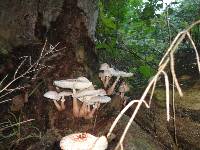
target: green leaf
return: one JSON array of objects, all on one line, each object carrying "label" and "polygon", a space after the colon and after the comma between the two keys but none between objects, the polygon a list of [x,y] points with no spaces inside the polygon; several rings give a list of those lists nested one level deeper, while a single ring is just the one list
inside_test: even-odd
[{"label": "green leaf", "polygon": [[108,45],[104,43],[97,43],[96,46],[97,49],[101,49],[106,48],[104,49],[108,48]]},{"label": "green leaf", "polygon": [[151,67],[147,65],[144,65],[139,67],[139,72],[146,78],[148,78],[152,76],[152,71]]},{"label": "green leaf", "polygon": [[101,16],[102,22],[103,24],[108,27],[112,29],[116,29],[116,25],[115,24],[111,18],[108,18],[104,16],[102,18]]}]

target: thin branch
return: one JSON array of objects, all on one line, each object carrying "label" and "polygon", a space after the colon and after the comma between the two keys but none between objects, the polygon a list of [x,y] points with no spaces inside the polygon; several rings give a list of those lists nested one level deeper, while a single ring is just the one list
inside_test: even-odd
[{"label": "thin branch", "polygon": [[8,100],[4,100],[0,102],[0,104],[5,103],[13,100],[11,99],[6,99]]},{"label": "thin branch", "polygon": [[43,55],[43,53],[46,47],[47,41],[47,39],[46,39],[41,52],[40,55],[41,58]]},{"label": "thin branch", "polygon": [[167,116],[167,120],[168,122],[170,118],[170,114],[169,101],[169,83],[168,74],[167,76],[166,72],[162,71],[163,74],[165,79],[166,95],[166,104]]},{"label": "thin branch", "polygon": [[173,115],[173,119],[174,133],[174,140],[176,145],[178,146],[177,135],[177,133],[176,130],[177,132],[176,127],[176,118],[175,113],[176,115],[175,106],[175,87],[174,83],[175,85],[174,79],[173,77],[173,81],[172,94],[172,101]]},{"label": "thin branch", "polygon": [[187,32],[187,35],[195,51],[197,62],[197,64],[199,72],[200,74],[200,63],[198,51],[194,42],[192,39],[192,38],[189,32]]},{"label": "thin branch", "polygon": [[153,95],[155,90],[156,84],[158,79],[156,78],[153,84],[153,85],[150,97],[149,102],[149,107],[150,107]]},{"label": "thin branch", "polygon": [[0,131],[4,131],[2,130],[15,126],[23,124],[29,122],[36,120],[34,119],[30,119],[25,121],[20,122],[10,125],[6,126],[2,128],[0,128]]},{"label": "thin branch", "polygon": [[[114,121],[107,135],[108,138],[111,134],[116,125],[125,112],[135,103],[138,103],[140,101],[138,100],[133,100],[129,102],[126,106],[127,107],[124,107],[120,113],[118,115]],[[146,107],[149,108],[149,106],[146,102],[145,100],[143,101]]]},{"label": "thin branch", "polygon": [[182,97],[183,95],[182,91],[178,82],[175,71],[174,66],[174,56],[172,52],[170,54],[170,66],[172,77],[174,80],[175,85],[178,91],[180,96]]},{"label": "thin branch", "polygon": [[[159,68],[158,72],[157,73],[154,77],[149,83],[147,86],[147,87],[144,92],[137,105],[127,125],[125,128],[123,133],[120,139],[120,140],[117,145],[115,149],[116,150],[118,149],[121,143],[123,143],[123,141],[131,124],[133,121],[137,113],[145,98],[147,94],[152,86],[154,82],[159,76],[164,69],[168,63],[169,61],[169,57]],[[126,105],[125,109],[127,107]]]},{"label": "thin branch", "polygon": [[[24,56],[19,59],[23,59],[20,64],[17,68],[15,72],[13,78],[15,78],[0,89],[0,94],[5,91],[9,91],[3,95],[0,96],[1,99],[3,97],[18,89],[20,88],[8,89],[15,81],[16,81],[27,76],[29,74],[37,71],[37,72],[34,77],[36,77],[39,71],[45,67],[44,63],[47,56],[47,55],[51,53],[52,54],[57,53],[56,47],[60,44],[58,43],[54,46],[50,45],[49,50],[45,52],[46,48],[45,50],[47,44],[47,40],[46,40],[40,54],[39,58],[32,64],[32,61],[30,56]],[[23,72],[22,74],[18,75],[17,75],[19,71],[26,62],[27,60],[29,64],[30,65],[28,69]],[[6,79],[8,75],[7,74],[1,82],[1,85],[5,79]],[[26,59],[29,58],[28,60]],[[42,61],[44,62],[41,62]]]},{"label": "thin branch", "polygon": [[8,74],[1,80],[0,85],[1,86],[4,81],[8,76]]},{"label": "thin branch", "polygon": [[14,74],[14,79],[15,79],[17,74],[19,70],[25,62],[27,59],[27,57],[24,57],[24,61],[23,59],[22,61],[16,70]]},{"label": "thin branch", "polygon": [[184,32],[183,30],[182,32],[178,33],[174,40],[173,41],[170,46],[167,50],[163,57],[162,58],[159,64],[159,67],[161,65],[168,55],[173,48],[174,46],[177,42],[177,41]]}]

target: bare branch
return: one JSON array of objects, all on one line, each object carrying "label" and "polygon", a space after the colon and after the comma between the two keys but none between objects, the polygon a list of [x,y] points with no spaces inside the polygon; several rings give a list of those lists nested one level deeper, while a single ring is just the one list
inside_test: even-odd
[{"label": "bare branch", "polygon": [[8,99],[6,100],[0,101],[0,104],[5,103],[11,101],[12,101],[12,99]]},{"label": "bare branch", "polygon": [[4,81],[8,76],[8,74],[1,80],[0,85],[1,86]]},{"label": "bare branch", "polygon": [[195,51],[197,62],[197,64],[199,72],[200,74],[200,63],[198,51],[194,42],[192,39],[192,38],[189,32],[187,32],[187,35]]},{"label": "bare branch", "polygon": [[180,96],[182,97],[183,95],[182,91],[178,82],[175,71],[174,66],[174,56],[172,51],[170,54],[170,67],[173,79],[176,87],[178,91]]},{"label": "bare branch", "polygon": [[162,71],[163,74],[165,79],[166,95],[166,104],[167,116],[167,120],[168,122],[170,118],[170,114],[169,101],[169,83],[168,74],[167,76],[166,72]]},{"label": "bare branch", "polygon": [[[32,60],[30,56],[24,56],[19,58],[22,59],[23,59],[20,64],[17,68],[14,74],[13,79],[13,80],[8,83],[0,89],[0,94],[5,91],[9,91],[0,97],[1,98],[7,95],[16,90],[21,89],[19,87],[12,89],[8,89],[14,82],[22,78],[26,77],[31,73],[32,73],[36,72],[34,76],[35,77],[37,76],[40,70],[46,67],[47,67],[44,63],[46,58],[48,58],[47,55],[49,54],[53,54],[59,51],[55,48],[60,44],[58,43],[54,46],[50,45],[49,50],[46,50],[47,44],[47,40],[46,40],[40,54],[39,58],[33,63],[32,64]],[[27,60],[29,65],[30,65],[27,70],[26,70],[20,74],[19,75],[19,71],[25,64]],[[5,79],[6,79],[8,75],[6,75],[2,81],[1,80],[0,85],[2,84]]]},{"label": "bare branch", "polygon": [[5,126],[7,127],[0,128],[0,131],[4,131],[2,130],[15,126],[23,124],[29,122],[36,120],[34,119],[30,119],[25,121],[19,122],[11,125]]},{"label": "bare branch", "polygon": [[155,89],[157,81],[157,78],[156,78],[153,84],[153,85],[150,97],[149,102],[149,107],[150,107],[152,99]]},{"label": "bare branch", "polygon": [[28,57],[24,57],[24,61],[23,59],[22,61],[16,70],[14,74],[14,79],[15,79],[17,74],[19,70],[22,66],[22,64],[23,66],[25,62],[27,58]]}]

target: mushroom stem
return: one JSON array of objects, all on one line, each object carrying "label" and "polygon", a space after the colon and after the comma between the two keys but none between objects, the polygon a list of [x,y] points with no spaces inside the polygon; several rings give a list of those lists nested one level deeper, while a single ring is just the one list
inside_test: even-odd
[{"label": "mushroom stem", "polygon": [[61,107],[56,100],[53,100],[54,103],[58,111],[62,111],[62,108]]},{"label": "mushroom stem", "polygon": [[87,107],[86,103],[83,102],[83,103],[80,109],[79,114],[80,117],[85,117],[85,116],[87,113]]},{"label": "mushroom stem", "polygon": [[104,85],[104,88],[108,88],[107,87],[111,78],[108,76],[106,76],[105,79],[104,83],[103,81]]},{"label": "mushroom stem", "polygon": [[64,110],[65,110],[66,106],[65,108],[65,104],[64,101],[65,103],[64,95],[61,99],[61,109]]},{"label": "mushroom stem", "polygon": [[120,78],[120,76],[117,77],[117,78],[110,88],[108,89],[107,94],[108,95],[112,95],[114,91],[116,85]]},{"label": "mushroom stem", "polygon": [[73,98],[73,113],[74,117],[79,117],[79,109],[78,100],[75,98]]},{"label": "mushroom stem", "polygon": [[120,92],[120,96],[123,100],[125,93],[125,92]]},{"label": "mushroom stem", "polygon": [[105,78],[104,74],[100,72],[99,75],[101,82],[102,80],[103,85],[105,85]]},{"label": "mushroom stem", "polygon": [[94,117],[94,114],[96,110],[100,107],[100,103],[96,103],[95,106],[95,108],[94,106],[91,112],[90,107],[90,106],[89,104],[87,109],[88,111],[86,116],[83,117],[86,119],[90,119]]}]

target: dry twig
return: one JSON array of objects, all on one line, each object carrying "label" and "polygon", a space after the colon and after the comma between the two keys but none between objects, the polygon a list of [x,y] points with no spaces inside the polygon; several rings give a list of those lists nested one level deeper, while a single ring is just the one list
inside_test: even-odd
[{"label": "dry twig", "polygon": [[[13,80],[9,81],[6,85],[2,86],[3,82],[4,82],[8,75],[7,75],[0,81],[0,85],[3,87],[0,90],[0,98],[2,98],[15,91],[21,89],[25,87],[18,86],[14,88],[10,89],[9,88],[14,82],[18,81],[18,80],[26,77],[30,77],[30,75],[32,72],[35,79],[39,72],[39,71],[43,69],[44,68],[49,67],[44,64],[45,60],[49,58],[48,57],[52,55],[52,56],[56,53],[60,51],[55,48],[60,44],[58,43],[54,46],[50,45],[48,50],[47,47],[47,40],[46,40],[40,54],[38,59],[33,63],[32,60],[31,56],[25,56],[21,57],[22,61],[21,62],[17,68],[13,76]],[[27,61],[30,66],[25,71],[20,74],[19,75],[19,70],[25,65]],[[6,102],[8,101],[4,101],[2,102]]]}]

